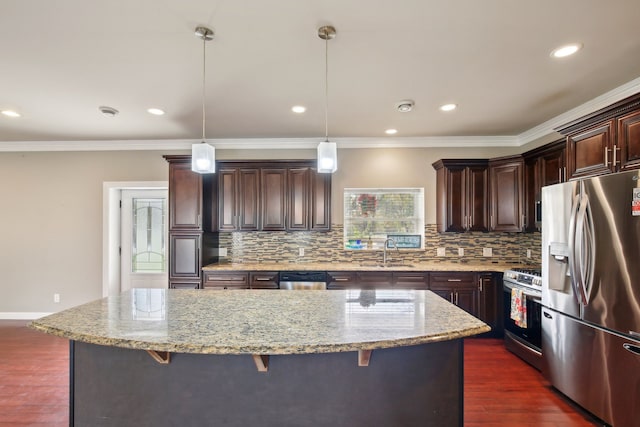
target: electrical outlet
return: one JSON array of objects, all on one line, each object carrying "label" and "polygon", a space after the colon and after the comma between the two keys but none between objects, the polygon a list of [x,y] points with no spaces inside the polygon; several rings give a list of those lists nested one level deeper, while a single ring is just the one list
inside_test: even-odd
[{"label": "electrical outlet", "polygon": [[438,247],[436,250],[436,256],[440,257],[444,257],[446,254],[445,248],[441,247]]},{"label": "electrical outlet", "polygon": [[225,257],[227,256],[227,248],[218,248],[218,256]]},{"label": "electrical outlet", "polygon": [[54,303],[59,303],[60,301],[60,294],[56,293],[55,293],[53,297]]},{"label": "electrical outlet", "polygon": [[526,252],[526,256],[527,258],[531,258],[532,256],[532,252],[529,248]]},{"label": "electrical outlet", "polygon": [[492,257],[492,248],[483,248],[483,256],[486,257]]},{"label": "electrical outlet", "polygon": [[300,247],[299,250],[299,255],[300,257],[304,257],[305,255],[305,249],[302,247]]},{"label": "electrical outlet", "polygon": [[463,255],[464,257],[464,248],[458,248],[458,256],[462,257]]}]

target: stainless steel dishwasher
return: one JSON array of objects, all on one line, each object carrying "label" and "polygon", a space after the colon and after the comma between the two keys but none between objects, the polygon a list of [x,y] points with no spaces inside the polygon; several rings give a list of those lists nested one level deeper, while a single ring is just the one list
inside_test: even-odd
[{"label": "stainless steel dishwasher", "polygon": [[279,288],[282,290],[306,290],[327,289],[327,273],[323,271],[285,271],[279,273]]}]

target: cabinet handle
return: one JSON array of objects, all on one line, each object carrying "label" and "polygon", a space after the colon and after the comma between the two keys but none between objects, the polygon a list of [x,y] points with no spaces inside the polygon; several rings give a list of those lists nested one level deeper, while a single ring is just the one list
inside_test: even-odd
[{"label": "cabinet handle", "polygon": [[479,280],[479,291],[482,292],[483,292],[483,281],[481,277]]},{"label": "cabinet handle", "polygon": [[454,293],[452,293],[454,292],[450,293],[450,301],[453,305],[454,303]]},{"label": "cabinet handle", "polygon": [[334,281],[339,282],[344,282],[349,281],[349,278],[334,278]]},{"label": "cabinet handle", "polygon": [[561,168],[563,169],[563,182],[566,182],[567,180],[567,174],[566,167]]},{"label": "cabinet handle", "polygon": [[609,166],[608,157],[608,155],[609,149],[605,147],[604,150],[604,166],[607,167]]},{"label": "cabinet handle", "polygon": [[615,167],[617,163],[617,150],[621,149],[615,145],[614,144],[613,153],[613,167]]},{"label": "cabinet handle", "polygon": [[448,282],[460,282],[463,280],[461,279],[447,279]]},{"label": "cabinet handle", "polygon": [[459,295],[458,292],[455,292],[455,305],[458,305],[459,297],[458,299]]},{"label": "cabinet handle", "polygon": [[273,279],[269,277],[268,277],[256,277],[255,280],[258,281],[269,281]]},{"label": "cabinet handle", "polygon": [[559,168],[558,171],[558,180],[559,182],[563,182],[562,175],[562,168]]},{"label": "cabinet handle", "polygon": [[523,230],[525,229],[526,221],[526,215],[522,214],[524,215],[521,215],[521,221],[522,219],[521,225],[521,229]]}]

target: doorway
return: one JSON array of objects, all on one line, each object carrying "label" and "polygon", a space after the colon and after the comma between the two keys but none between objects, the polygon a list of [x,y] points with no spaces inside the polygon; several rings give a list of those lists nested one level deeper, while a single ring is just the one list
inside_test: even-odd
[{"label": "doorway", "polygon": [[113,296],[133,288],[168,288],[167,274],[168,232],[167,202],[168,182],[103,182],[103,296]]}]

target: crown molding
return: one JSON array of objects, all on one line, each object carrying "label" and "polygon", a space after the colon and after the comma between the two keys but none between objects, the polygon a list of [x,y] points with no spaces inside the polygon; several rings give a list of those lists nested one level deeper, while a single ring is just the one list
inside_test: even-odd
[{"label": "crown molding", "polygon": [[[518,135],[508,136],[463,136],[429,137],[373,137],[331,138],[331,142],[336,142],[339,148],[457,148],[480,147],[518,147],[554,134],[561,137],[554,129],[579,118],[640,92],[640,77],[553,118]],[[160,151],[179,150],[190,150],[192,144],[202,141],[198,140],[91,140],[69,141],[0,141],[0,152],[76,151],[133,151],[156,150]],[[208,142],[220,150],[291,149],[315,149],[322,138],[249,138],[245,139],[207,139]]]}]

